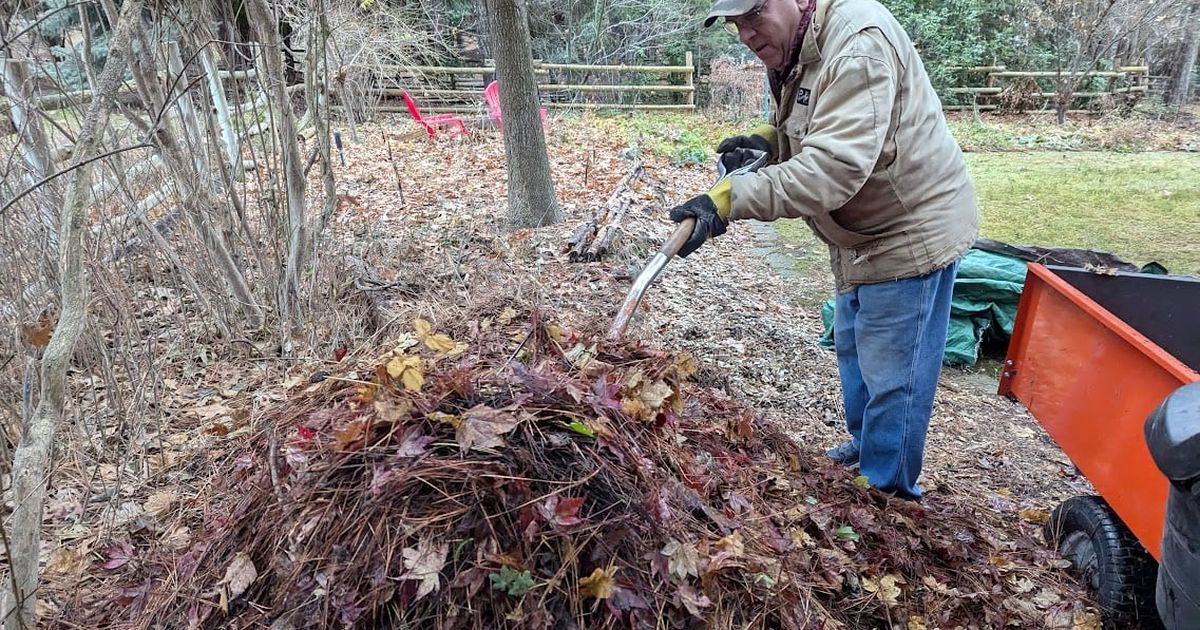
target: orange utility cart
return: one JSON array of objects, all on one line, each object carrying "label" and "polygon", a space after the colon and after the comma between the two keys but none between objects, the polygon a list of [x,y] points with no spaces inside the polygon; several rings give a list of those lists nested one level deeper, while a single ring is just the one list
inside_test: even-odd
[{"label": "orange utility cart", "polygon": [[1153,614],[1155,560],[1159,559],[1169,483],[1153,461],[1143,433],[1147,417],[1174,391],[1200,377],[1200,279],[1140,273],[1103,272],[1030,263],[998,391],[1020,401],[1039,422],[1100,495],[1071,498],[1054,510],[1046,529],[1047,539],[1082,572],[1108,617],[1130,622]]}]

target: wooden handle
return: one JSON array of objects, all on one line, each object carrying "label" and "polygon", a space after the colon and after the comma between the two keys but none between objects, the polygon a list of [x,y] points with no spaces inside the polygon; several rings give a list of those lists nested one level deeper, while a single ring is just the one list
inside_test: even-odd
[{"label": "wooden handle", "polygon": [[690,238],[696,225],[696,218],[689,217],[680,222],[678,226],[663,246],[660,251],[669,258],[674,257]]}]

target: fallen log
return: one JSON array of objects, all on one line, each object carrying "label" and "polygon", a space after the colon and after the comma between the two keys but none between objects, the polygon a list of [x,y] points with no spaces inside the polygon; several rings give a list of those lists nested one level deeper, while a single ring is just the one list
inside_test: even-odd
[{"label": "fallen log", "polygon": [[593,218],[581,225],[567,242],[565,248],[569,253],[569,261],[574,262],[589,262],[599,260],[610,251],[619,238],[622,232],[620,224],[632,203],[632,192],[631,184],[639,179],[644,171],[640,161],[635,161],[633,165],[617,185],[604,204],[594,213]]},{"label": "fallen log", "polygon": [[621,202],[619,207],[613,214],[612,220],[605,226],[601,234],[597,235],[588,251],[588,259],[593,260],[600,260],[610,253],[613,245],[619,240],[623,232],[621,223],[632,203],[631,198],[625,197]]}]

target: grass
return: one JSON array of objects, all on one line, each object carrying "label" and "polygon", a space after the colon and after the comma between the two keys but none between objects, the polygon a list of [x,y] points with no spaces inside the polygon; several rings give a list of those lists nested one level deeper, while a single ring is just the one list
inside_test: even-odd
[{"label": "grass", "polygon": [[979,195],[983,235],[1000,241],[1051,246],[1076,247],[1111,251],[1137,264],[1158,260],[1174,273],[1200,275],[1200,154],[1168,153],[1034,152],[1014,153],[968,154],[968,164]]},{"label": "grass", "polygon": [[[1157,260],[1174,273],[1200,276],[1200,154],[1177,153],[1047,152],[968,153],[968,167],[977,188],[981,214],[983,236],[1005,242],[1061,247],[1073,247],[1111,251],[1138,265]],[[797,250],[796,271],[801,274],[826,273],[825,249],[800,221],[777,222],[781,240]]]}]

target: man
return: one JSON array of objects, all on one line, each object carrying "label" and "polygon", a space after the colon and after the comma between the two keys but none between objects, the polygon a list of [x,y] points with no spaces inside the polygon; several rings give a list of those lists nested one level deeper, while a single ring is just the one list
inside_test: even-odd
[{"label": "man", "polygon": [[707,27],[722,18],[767,67],[774,108],[773,123],[722,142],[717,151],[730,169],[746,162],[751,149],[771,152],[772,163],[752,173],[733,177],[670,211],[672,221],[696,218],[696,228],[680,255],[688,255],[710,238],[723,234],[729,220],[801,218],[829,248],[837,292],[834,334],[849,440],[828,452],[829,457],[848,466],[858,465],[873,486],[903,498],[918,500],[925,441],[944,350],[952,290],[958,262],[979,234],[975,193],[961,153],[946,124],[940,104],[912,42],[888,10],[873,0],[717,0],[705,21]]}]

